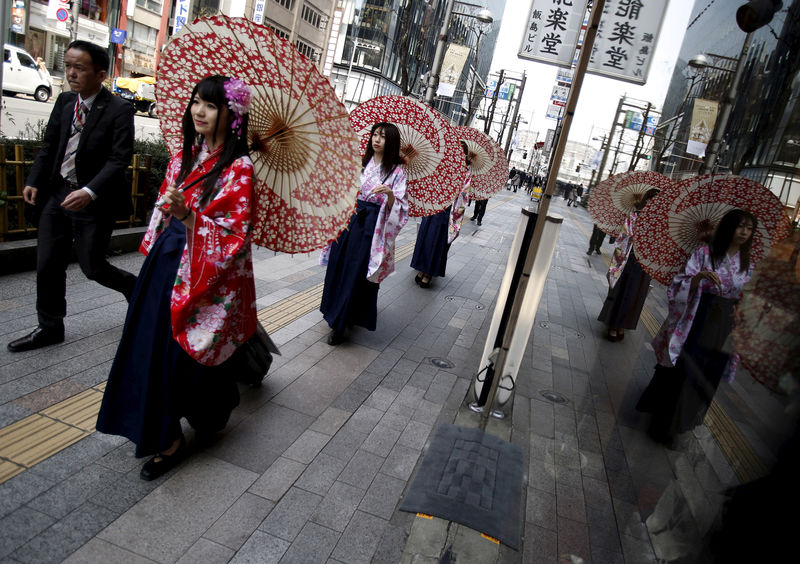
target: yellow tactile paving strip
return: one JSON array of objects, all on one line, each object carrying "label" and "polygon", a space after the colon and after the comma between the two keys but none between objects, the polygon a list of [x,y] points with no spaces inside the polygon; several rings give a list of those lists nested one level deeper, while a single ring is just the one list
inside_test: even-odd
[{"label": "yellow tactile paving strip", "polygon": [[[766,475],[768,471],[746,438],[733,421],[717,402],[713,400],[704,422],[732,467],[739,480],[743,483]],[[654,337],[660,328],[660,324],[648,307],[644,307],[640,319],[650,335]],[[575,221],[575,223],[588,240],[589,233],[580,222]],[[572,219],[576,219],[571,210],[567,210]],[[608,265],[609,257],[603,257]]]},{"label": "yellow tactile paving strip", "polygon": [[[0,484],[94,432],[96,420],[106,383],[104,382],[12,424],[0,429]],[[323,287],[321,283],[269,306],[258,312],[258,319],[269,333],[273,333],[306,314],[319,308]],[[396,248],[395,257],[397,261],[405,259],[413,252],[414,242]]]}]

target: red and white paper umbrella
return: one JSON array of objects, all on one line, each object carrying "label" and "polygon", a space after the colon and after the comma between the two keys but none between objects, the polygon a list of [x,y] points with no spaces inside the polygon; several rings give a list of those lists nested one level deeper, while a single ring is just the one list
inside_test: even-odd
[{"label": "red and white paper umbrella", "polygon": [[731,209],[743,209],[757,217],[758,225],[753,237],[751,260],[756,263],[767,254],[771,241],[789,236],[790,224],[779,199],[764,186],[752,180],[737,176],[705,175],[686,179],[661,192],[658,197],[650,201],[638,217],[634,239],[636,257],[644,269],[655,279],[667,286],[686,262],[693,251],[708,240],[721,218]]},{"label": "red and white paper umbrella", "polygon": [[467,170],[462,148],[454,130],[440,113],[422,102],[403,96],[382,96],[360,103],[350,114],[351,125],[361,140],[361,154],[366,150],[370,130],[375,123],[388,122],[398,126],[401,138],[401,152],[405,160],[404,167],[407,179],[407,191],[409,198],[409,215],[419,217],[435,214],[450,205],[462,189]]},{"label": "red and white paper umbrella", "polygon": [[595,223],[606,233],[615,236],[620,233],[628,216],[635,210],[645,193],[652,189],[664,190],[674,184],[669,178],[656,172],[650,171],[626,172],[610,177],[593,189],[589,201],[589,213]]},{"label": "red and white paper umbrella", "polygon": [[320,248],[333,239],[346,227],[354,208],[359,187],[360,162],[358,158],[358,139],[351,129],[348,115],[327,79],[320,74],[315,64],[268,28],[243,18],[220,16],[200,19],[187,25],[166,45],[159,67],[156,88],[161,128],[170,153],[174,155],[181,149],[183,115],[195,84],[205,77],[217,74],[239,78],[249,85],[251,92],[248,133],[255,170],[256,197],[253,230],[255,243],[273,250],[290,253],[309,252]]},{"label": "red and white paper umbrella", "polygon": [[799,383],[800,373],[800,319],[800,232],[794,232],[791,236],[773,244],[768,255],[759,265],[750,281],[744,288],[742,298],[736,308],[733,333],[735,351],[740,355],[742,364],[754,378],[773,391],[786,394]]},{"label": "red and white paper umbrella", "polygon": [[501,147],[487,135],[472,127],[458,126],[454,128],[459,139],[466,144],[469,152],[470,160],[468,167],[471,174],[471,182],[470,197],[477,200],[490,198],[504,187],[508,179],[508,162]]}]

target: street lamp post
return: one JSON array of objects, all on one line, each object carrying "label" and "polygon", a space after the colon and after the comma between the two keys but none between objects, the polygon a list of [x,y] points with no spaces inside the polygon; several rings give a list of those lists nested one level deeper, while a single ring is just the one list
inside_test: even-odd
[{"label": "street lamp post", "polygon": [[[439,82],[446,47],[448,39],[449,28],[454,4],[476,7],[481,6],[455,0],[448,0],[446,6],[438,39],[437,45],[428,80],[427,88],[423,102],[433,107],[435,95]],[[474,18],[483,23],[490,23],[494,20],[488,9],[483,8],[475,14],[459,13],[455,14]]]}]

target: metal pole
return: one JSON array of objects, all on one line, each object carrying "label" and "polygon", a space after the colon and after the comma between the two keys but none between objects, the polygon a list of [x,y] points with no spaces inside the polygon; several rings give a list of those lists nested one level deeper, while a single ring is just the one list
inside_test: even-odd
[{"label": "metal pole", "polygon": [[434,108],[434,101],[435,95],[439,82],[444,55],[447,43],[451,16],[453,9],[454,0],[448,0],[446,5],[445,12],[430,73],[428,77],[428,84],[424,99],[424,102]]},{"label": "metal pole", "polygon": [[79,18],[80,8],[81,2],[77,1],[73,1],[70,28],[70,33],[71,41],[77,40],[78,36]]},{"label": "metal pole", "polygon": [[499,70],[499,76],[492,98],[489,111],[487,114],[484,125],[484,133],[488,135],[490,132],[491,126],[493,122],[494,114],[499,95],[499,91],[504,81],[504,69]]},{"label": "metal pole", "polygon": [[699,172],[702,174],[707,174],[712,172],[716,165],[722,140],[726,132],[727,126],[731,111],[737,95],[738,86],[742,76],[744,67],[744,61],[749,50],[752,39],[752,33],[748,33],[745,38],[736,66],[735,72],[730,87],[725,96],[717,119],[712,137],[707,147],[705,158]]},{"label": "metal pole", "polygon": [[509,158],[510,152],[510,147],[514,132],[518,126],[518,119],[519,109],[526,82],[526,75],[524,70],[519,90],[519,94],[514,110],[512,118],[511,125],[505,145],[505,152],[506,158]]},{"label": "metal pole", "polygon": [[[539,203],[538,216],[533,233],[523,272],[531,272],[532,264],[540,246],[549,207],[554,191],[559,167],[566,147],[566,143],[588,63],[606,0],[594,0],[591,17],[584,39],[573,81],[567,100],[566,110],[562,123],[562,135],[559,136],[552,159],[545,190]],[[508,327],[504,333],[502,343],[495,365],[495,374],[481,418],[480,428],[485,430],[494,400],[498,383],[502,378],[506,359],[522,304],[529,278],[525,276],[520,279],[511,310]]]},{"label": "metal pole", "polygon": [[613,119],[611,128],[608,136],[608,140],[606,150],[604,151],[600,166],[597,175],[597,181],[598,185],[602,181],[602,177],[607,161],[609,149],[618,123],[618,118],[625,101],[625,94],[620,99],[616,112]]},{"label": "metal pole", "polygon": [[641,156],[641,150],[644,146],[644,137],[647,126],[647,122],[652,104],[648,102],[643,115],[643,122],[636,141],[628,171],[633,171]]}]

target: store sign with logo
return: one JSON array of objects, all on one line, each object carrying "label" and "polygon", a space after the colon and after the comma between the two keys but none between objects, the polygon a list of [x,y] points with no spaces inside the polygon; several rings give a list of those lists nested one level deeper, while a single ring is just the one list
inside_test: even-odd
[{"label": "store sign with logo", "polygon": [[578,42],[585,16],[587,0],[533,0],[518,56],[522,58],[551,64],[570,65]]}]

